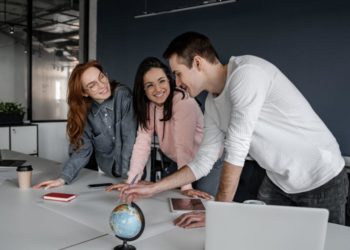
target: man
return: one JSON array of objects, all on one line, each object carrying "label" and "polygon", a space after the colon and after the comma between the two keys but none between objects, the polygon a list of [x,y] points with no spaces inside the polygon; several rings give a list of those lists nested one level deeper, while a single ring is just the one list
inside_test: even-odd
[{"label": "man", "polygon": [[[302,95],[284,74],[272,64],[256,56],[244,56],[232,57],[227,65],[221,64],[214,48],[206,36],[193,32],[187,32],[174,39],[164,53],[176,77],[177,85],[187,90],[193,98],[205,90],[209,92],[205,106],[205,136],[195,159],[189,164],[171,176],[155,184],[131,187],[125,190],[125,195],[130,195],[130,199],[144,197],[189,183],[209,173],[219,154],[220,149],[223,144],[226,154],[218,192],[216,196],[216,201],[232,201],[235,194],[245,160],[248,154],[266,170],[267,175],[259,189],[258,198],[268,204],[327,208],[330,213],[329,221],[340,224],[345,224],[345,208],[348,185],[344,160],[341,155],[338,144],[333,136]],[[205,217],[203,213],[189,213],[178,218],[174,223],[185,228],[203,226]]]}]

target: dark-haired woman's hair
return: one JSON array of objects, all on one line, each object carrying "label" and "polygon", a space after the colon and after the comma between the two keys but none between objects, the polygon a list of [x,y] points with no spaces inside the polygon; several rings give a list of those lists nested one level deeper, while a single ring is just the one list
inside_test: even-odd
[{"label": "dark-haired woman's hair", "polygon": [[160,120],[165,122],[171,119],[172,115],[173,98],[175,90],[182,93],[184,99],[185,95],[183,90],[176,88],[176,84],[174,79],[169,68],[157,58],[153,57],[148,57],[141,62],[137,70],[134,83],[133,94],[133,104],[137,120],[138,125],[143,129],[148,129],[147,122],[150,118],[149,106],[150,101],[146,95],[144,88],[144,83],[143,79],[145,74],[152,68],[159,68],[163,70],[169,82],[170,88],[170,92],[164,104],[163,118]]},{"label": "dark-haired woman's hair", "polygon": [[[84,92],[83,86],[81,81],[81,77],[84,72],[90,67],[94,67],[103,72],[102,66],[95,60],[87,62],[76,65],[71,74],[68,82],[68,86],[67,101],[69,108],[67,116],[67,124],[66,129],[70,144],[72,145],[75,150],[79,149],[83,145],[82,137],[87,118],[88,113],[90,110],[92,101],[92,98],[83,96]],[[119,83],[115,81],[110,81],[111,89],[112,94]]]}]

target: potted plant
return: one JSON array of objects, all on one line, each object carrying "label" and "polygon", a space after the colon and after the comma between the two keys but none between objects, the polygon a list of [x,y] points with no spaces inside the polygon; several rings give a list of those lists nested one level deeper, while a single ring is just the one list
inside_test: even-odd
[{"label": "potted plant", "polygon": [[0,123],[1,125],[16,124],[22,123],[24,114],[25,114],[24,108],[21,103],[13,102],[4,102],[0,101]]}]

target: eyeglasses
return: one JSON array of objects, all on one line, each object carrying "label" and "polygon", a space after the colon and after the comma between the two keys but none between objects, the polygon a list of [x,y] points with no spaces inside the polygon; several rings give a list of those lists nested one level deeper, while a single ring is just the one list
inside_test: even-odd
[{"label": "eyeglasses", "polygon": [[169,80],[166,78],[160,78],[158,82],[152,83],[154,82],[148,82],[144,84],[144,90],[147,91],[154,91],[156,88],[156,86],[161,87],[165,86],[165,84],[169,83]]},{"label": "eyeglasses", "polygon": [[108,78],[106,74],[102,72],[100,72],[98,77],[98,81],[94,81],[89,83],[86,88],[83,88],[86,90],[92,93],[95,92],[97,92],[99,89],[100,84],[104,85],[108,82]]}]

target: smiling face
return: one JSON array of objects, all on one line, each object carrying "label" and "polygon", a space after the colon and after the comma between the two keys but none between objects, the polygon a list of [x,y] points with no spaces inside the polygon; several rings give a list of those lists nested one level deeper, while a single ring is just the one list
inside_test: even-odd
[{"label": "smiling face", "polygon": [[172,70],[176,78],[176,85],[181,88],[186,90],[189,94],[191,97],[195,97],[201,93],[204,89],[201,83],[202,78],[202,74],[197,66],[194,61],[192,68],[188,68],[185,64],[181,63],[181,59],[175,54],[173,54],[169,59],[169,63]]},{"label": "smiling face", "polygon": [[111,96],[111,92],[109,80],[108,80],[107,76],[98,69],[94,67],[91,67],[84,71],[84,72],[81,76],[81,80],[84,91],[84,96],[89,96],[96,101],[96,102],[101,103],[107,99]]},{"label": "smiling face", "polygon": [[170,93],[170,86],[169,81],[163,69],[159,68],[152,68],[148,71],[147,71],[143,77],[144,88],[147,98],[158,106],[163,106]]}]

